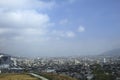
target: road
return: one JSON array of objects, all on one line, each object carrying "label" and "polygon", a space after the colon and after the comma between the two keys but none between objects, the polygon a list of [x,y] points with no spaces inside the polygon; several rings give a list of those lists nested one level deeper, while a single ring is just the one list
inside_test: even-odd
[{"label": "road", "polygon": [[48,80],[48,79],[42,76],[32,73],[29,74],[31,75],[42,80]]}]

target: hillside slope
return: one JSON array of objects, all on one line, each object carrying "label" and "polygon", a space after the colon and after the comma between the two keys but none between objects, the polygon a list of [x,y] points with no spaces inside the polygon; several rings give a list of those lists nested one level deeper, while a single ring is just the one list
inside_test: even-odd
[{"label": "hillside slope", "polygon": [[116,48],[118,49],[113,49],[105,52],[100,55],[104,56],[120,56],[120,48]]}]

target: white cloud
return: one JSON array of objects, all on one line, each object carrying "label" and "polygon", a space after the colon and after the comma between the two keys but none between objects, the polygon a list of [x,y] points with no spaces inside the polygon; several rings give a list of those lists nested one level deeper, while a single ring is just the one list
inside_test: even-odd
[{"label": "white cloud", "polygon": [[75,33],[71,31],[61,31],[53,30],[52,35],[53,35],[60,38],[60,37],[65,38],[70,38],[75,37]]},{"label": "white cloud", "polygon": [[31,40],[35,40],[33,41],[37,40],[46,39],[42,36],[45,36],[48,30],[49,30],[48,28],[52,25],[54,24],[50,21],[50,17],[46,14],[39,13],[33,10],[27,10],[23,11],[0,11],[0,37],[4,38],[8,38],[4,36],[10,36],[10,38],[12,38],[16,40],[20,39],[21,40],[22,38],[23,42],[25,39],[26,41]]},{"label": "white cloud", "polygon": [[33,28],[27,28],[21,31],[21,33],[22,35],[27,36],[37,36],[37,37],[42,35],[46,35],[44,34],[48,33],[44,30],[37,29]]},{"label": "white cloud", "polygon": [[75,37],[75,33],[71,31],[67,31],[69,32],[66,32],[67,37],[71,37],[69,38]]},{"label": "white cloud", "polygon": [[51,9],[52,8],[57,4],[53,1],[48,1],[48,2],[40,0],[0,0],[0,6],[1,8],[10,9],[34,9],[32,8],[37,9],[43,10],[46,9]]},{"label": "white cloud", "polygon": [[80,32],[84,32],[85,30],[85,28],[83,26],[79,26],[78,31]]},{"label": "white cloud", "polygon": [[[53,23],[52,23],[50,18],[47,13],[42,13],[42,10],[50,9],[56,6],[56,2],[52,0],[51,1],[37,0],[1,0],[0,3],[0,32],[1,36],[8,36],[8,33],[11,38],[13,34],[17,34],[16,35],[12,37],[17,39],[15,40],[22,39],[22,40],[35,38],[34,39],[36,38],[37,40],[46,37],[53,37],[54,35],[54,38],[57,37],[57,39],[60,38],[70,38],[75,36],[75,33],[71,31],[61,31],[57,30],[50,33],[50,26],[52,26],[55,24]],[[62,25],[64,25],[68,23],[69,22],[68,19],[64,18],[66,19],[61,20],[60,23]],[[73,0],[68,0],[71,2],[73,2]]]},{"label": "white cloud", "polygon": [[0,21],[1,25],[2,25],[6,27],[6,26],[10,26],[15,27],[13,26],[18,27],[44,27],[48,25],[49,25],[49,20],[50,22],[49,16],[46,14],[37,13],[37,12],[32,10],[30,11],[12,11],[4,12],[0,12],[0,16],[1,18],[0,19],[1,23]]},{"label": "white cloud", "polygon": [[[49,16],[45,13],[48,9],[52,9],[56,6],[56,2],[52,0],[51,1],[37,0],[0,0],[0,37],[6,36],[9,36],[14,38],[19,39],[36,38],[36,39],[45,38],[42,36],[47,36],[47,34],[45,34],[49,31],[49,27],[53,26],[55,24],[53,23],[52,23]],[[12,35],[16,34],[15,35],[15,36]],[[43,11],[44,13],[42,13]],[[5,38],[7,37],[3,37]]]},{"label": "white cloud", "polygon": [[65,32],[63,31],[53,30],[51,34],[51,35],[55,36],[64,37],[65,36]]}]

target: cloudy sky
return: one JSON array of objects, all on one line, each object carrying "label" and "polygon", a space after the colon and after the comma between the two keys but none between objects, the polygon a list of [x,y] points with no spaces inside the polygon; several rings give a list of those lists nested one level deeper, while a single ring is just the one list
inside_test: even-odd
[{"label": "cloudy sky", "polygon": [[19,56],[36,57],[41,56],[39,57],[46,56],[66,56],[87,55],[95,55],[111,49],[120,48],[120,0],[0,0],[0,52],[3,52],[7,54],[10,54]]}]

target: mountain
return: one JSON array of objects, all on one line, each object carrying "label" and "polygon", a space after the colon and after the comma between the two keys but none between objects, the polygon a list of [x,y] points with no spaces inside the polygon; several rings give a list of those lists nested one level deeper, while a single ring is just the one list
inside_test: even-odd
[{"label": "mountain", "polygon": [[118,49],[113,49],[105,52],[100,55],[104,56],[120,56],[120,48],[116,48]]}]

